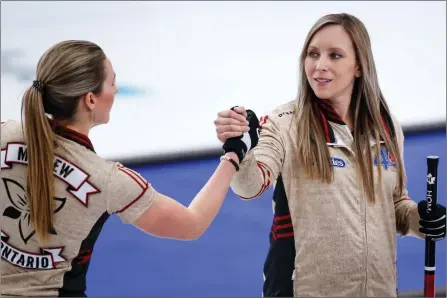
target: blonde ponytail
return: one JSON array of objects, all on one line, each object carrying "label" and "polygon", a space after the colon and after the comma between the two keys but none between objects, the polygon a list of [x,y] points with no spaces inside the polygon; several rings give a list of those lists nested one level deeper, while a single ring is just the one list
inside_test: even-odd
[{"label": "blonde ponytail", "polygon": [[40,241],[45,242],[49,239],[49,233],[52,228],[54,215],[53,209],[54,195],[54,187],[53,168],[54,160],[53,133],[47,117],[45,113],[42,101],[42,91],[33,86],[28,89],[24,95],[23,100],[24,130],[24,137],[27,148],[28,171],[27,178],[27,197],[30,210],[30,214],[36,234]]}]

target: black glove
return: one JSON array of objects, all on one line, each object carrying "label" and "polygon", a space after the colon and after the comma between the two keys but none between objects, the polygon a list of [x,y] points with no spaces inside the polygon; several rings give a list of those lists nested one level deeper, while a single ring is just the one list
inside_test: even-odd
[{"label": "black glove", "polygon": [[427,215],[427,201],[423,200],[418,203],[418,211],[420,218],[421,218],[419,222],[420,226],[419,231],[427,237],[431,237],[434,241],[440,240],[444,238],[446,234],[446,209],[444,206],[437,204],[434,212]]},{"label": "black glove", "polygon": [[[254,148],[258,144],[259,136],[259,130],[258,132],[259,125],[259,121],[255,113],[251,110],[246,110],[247,114],[247,121],[249,122],[248,127],[249,125],[249,131],[244,133],[240,136],[227,139],[222,148],[223,148],[225,153],[229,152],[233,152],[237,155],[239,159],[239,163],[241,163],[245,156],[247,152]],[[234,110],[234,107],[231,109]]]}]

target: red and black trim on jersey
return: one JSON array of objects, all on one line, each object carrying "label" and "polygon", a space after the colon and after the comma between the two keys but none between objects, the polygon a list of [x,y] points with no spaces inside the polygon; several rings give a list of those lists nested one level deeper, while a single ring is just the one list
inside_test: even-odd
[{"label": "red and black trim on jersey", "polygon": [[257,161],[257,165],[261,172],[263,177],[263,183],[258,193],[252,197],[247,197],[237,196],[240,198],[246,200],[248,200],[256,198],[260,196],[269,188],[271,183],[270,181],[271,177],[271,173],[270,172],[262,163],[258,162]]},{"label": "red and black trim on jersey", "polygon": [[294,269],[295,259],[295,249],[293,228],[285,190],[281,173],[278,177],[273,196],[274,206],[274,216],[269,237],[270,245],[263,269],[265,279],[263,287],[263,297],[293,297],[293,282],[292,277]]},{"label": "red and black trim on jersey", "polygon": [[123,166],[123,165],[119,164],[118,166],[118,170],[124,173],[129,176],[132,180],[134,180],[137,185],[142,189],[141,193],[132,201],[121,209],[114,212],[114,214],[118,214],[123,212],[131,206],[141,198],[146,192],[149,188],[149,183],[138,173],[130,169]]},{"label": "red and black trim on jersey", "polygon": [[324,100],[318,99],[320,98],[315,97],[313,103],[312,101],[313,109],[315,114],[319,119],[324,131],[325,135],[326,142],[331,143],[336,143],[335,135],[329,121],[333,122],[338,124],[345,125],[344,121],[341,118],[336,111],[335,111],[330,103]]},{"label": "red and black trim on jersey", "polygon": [[62,286],[59,290],[59,297],[87,297],[85,292],[86,290],[86,277],[94,247],[96,242],[105,223],[110,216],[107,212],[104,212],[100,218],[97,221],[88,235],[81,244],[78,256],[71,261],[71,270],[65,273]]},{"label": "red and black trim on jersey", "polygon": [[81,145],[94,152],[95,152],[93,145],[90,139],[85,135],[69,128],[65,127],[61,125],[57,122],[55,120],[49,119],[49,122],[54,132],[55,133],[60,136],[67,139],[77,143]]}]

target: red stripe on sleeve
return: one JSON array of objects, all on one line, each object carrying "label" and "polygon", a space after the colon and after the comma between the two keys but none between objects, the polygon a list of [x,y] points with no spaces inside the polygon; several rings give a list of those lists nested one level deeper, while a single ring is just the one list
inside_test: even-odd
[{"label": "red stripe on sleeve", "polygon": [[269,187],[271,182],[270,181],[271,174],[270,173],[262,164],[258,162],[257,165],[258,167],[261,171],[263,178],[263,183],[261,187],[261,188],[257,194],[251,197],[247,197],[237,196],[240,198],[245,200],[252,199],[258,197],[264,193]]}]

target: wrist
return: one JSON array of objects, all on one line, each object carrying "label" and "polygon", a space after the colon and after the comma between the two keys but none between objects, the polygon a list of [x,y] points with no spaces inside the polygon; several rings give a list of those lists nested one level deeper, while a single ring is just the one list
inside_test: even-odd
[{"label": "wrist", "polygon": [[233,159],[239,166],[240,162],[239,158],[237,154],[233,152],[227,152],[223,155],[226,156],[232,159]]},{"label": "wrist", "polygon": [[236,172],[239,171],[239,165],[237,161],[229,155],[227,154],[226,154],[220,157],[220,159],[221,162],[224,161],[228,163],[231,163],[234,168]]}]

